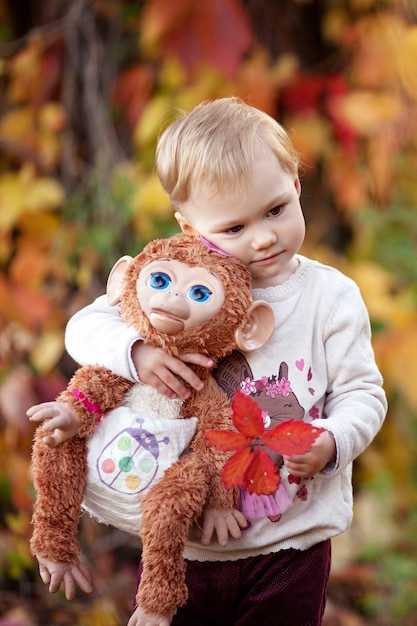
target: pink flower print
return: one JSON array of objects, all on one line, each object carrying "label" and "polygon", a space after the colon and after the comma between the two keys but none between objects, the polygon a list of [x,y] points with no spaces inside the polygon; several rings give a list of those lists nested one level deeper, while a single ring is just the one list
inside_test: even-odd
[{"label": "pink flower print", "polygon": [[284,396],[284,397],[289,395],[292,391],[290,381],[284,378],[282,378],[278,380],[276,384],[278,388],[280,394]]},{"label": "pink flower print", "polygon": [[318,407],[314,406],[309,410],[309,415],[312,419],[313,420],[317,419],[321,416],[320,415]]},{"label": "pink flower print", "polygon": [[266,385],[265,390],[265,394],[273,399],[280,393],[276,382],[274,382]]},{"label": "pink flower print", "polygon": [[289,475],[288,473],[288,480],[289,484],[300,484],[301,480],[301,478],[295,476],[290,473]]},{"label": "pink flower print", "polygon": [[298,490],[297,495],[297,497],[302,500],[305,501],[307,500],[308,495],[308,491],[306,487],[304,486],[303,486]]},{"label": "pink flower print", "polygon": [[241,390],[244,395],[248,395],[252,394],[256,392],[256,384],[254,380],[248,377],[243,381],[241,382],[240,387],[241,385]]}]

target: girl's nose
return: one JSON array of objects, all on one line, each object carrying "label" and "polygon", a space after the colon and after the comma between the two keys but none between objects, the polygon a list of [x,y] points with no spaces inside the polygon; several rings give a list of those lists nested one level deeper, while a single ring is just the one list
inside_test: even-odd
[{"label": "girl's nose", "polygon": [[276,242],[277,236],[276,238],[276,233],[272,230],[268,228],[259,228],[253,236],[252,241],[252,247],[255,249],[260,249],[267,248]]}]

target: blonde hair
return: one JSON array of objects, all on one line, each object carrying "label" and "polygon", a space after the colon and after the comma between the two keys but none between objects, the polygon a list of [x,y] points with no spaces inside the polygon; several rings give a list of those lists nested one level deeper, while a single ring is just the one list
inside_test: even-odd
[{"label": "blonde hair", "polygon": [[192,189],[198,188],[202,184],[211,186],[219,191],[226,189],[232,193],[245,185],[248,180],[256,152],[260,149],[269,149],[277,158],[281,166],[292,175],[297,176],[299,163],[298,156],[288,135],[282,126],[266,113],[246,103],[239,98],[232,97],[203,102],[188,113],[180,112],[180,117],[165,129],[159,139],[156,152],[156,167],[162,186],[170,198],[174,207],[188,200]]}]

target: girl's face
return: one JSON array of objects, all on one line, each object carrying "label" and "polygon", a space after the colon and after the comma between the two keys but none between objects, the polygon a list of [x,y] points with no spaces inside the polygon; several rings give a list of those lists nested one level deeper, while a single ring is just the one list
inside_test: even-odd
[{"label": "girl's face", "polygon": [[252,276],[252,287],[263,288],[280,284],[289,278],[297,269],[297,261],[294,257],[303,242],[305,234],[305,224],[299,200],[301,189],[299,178],[284,170],[273,153],[269,151],[259,152],[253,164],[250,181],[236,193],[231,194],[226,191],[219,191],[207,186],[200,186],[180,207],[175,216],[184,232],[201,235],[222,249],[246,264]]}]

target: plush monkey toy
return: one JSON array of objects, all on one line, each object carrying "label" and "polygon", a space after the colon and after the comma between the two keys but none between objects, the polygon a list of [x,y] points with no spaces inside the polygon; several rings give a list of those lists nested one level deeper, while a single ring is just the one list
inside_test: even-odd
[{"label": "plush monkey toy", "polygon": [[[107,291],[110,304],[119,306],[123,320],[135,328],[146,343],[164,348],[173,355],[193,352],[205,354],[216,361],[238,348],[243,351],[253,350],[266,342],[272,332],[274,323],[273,313],[266,303],[252,301],[249,275],[242,262],[221,254],[194,237],[182,234],[169,239],[150,242],[136,258],[123,257],[114,267],[109,277]],[[132,487],[134,506],[142,511],[141,527],[143,573],[136,601],[145,614],[172,615],[187,599],[183,551],[191,525],[199,519],[204,508],[228,508],[234,505],[235,492],[227,491],[221,479],[221,469],[229,456],[209,444],[204,434],[207,429],[232,429],[230,402],[207,368],[193,366],[204,383],[202,391],[191,390],[190,399],[183,401],[153,398],[154,408],[177,402],[172,415],[167,416],[178,424],[188,424],[188,434],[182,443],[188,450],[167,467],[145,493]],[[113,411],[122,406],[141,413],[149,395],[149,385],[134,384],[102,367],[87,366],[79,369],[57,400],[68,405],[78,418],[79,428],[76,436],[53,448],[44,443],[45,429],[36,430],[32,459],[33,480],[37,494],[33,517],[32,554],[56,562],[76,562],[79,554],[79,545],[76,537],[81,506],[87,485],[87,456],[89,447],[100,430],[113,420]],[[157,437],[144,428],[140,416],[135,431],[127,429],[132,440],[141,442],[153,464],[164,447],[163,437],[156,452]],[[111,501],[115,503],[122,490],[108,480]],[[125,458],[117,479],[125,471],[131,457],[130,451]],[[103,508],[97,517],[117,526],[117,520],[107,520]],[[108,455],[106,468],[121,461]],[[162,396],[153,390],[150,395]],[[153,409],[153,419],[159,420]]]}]

